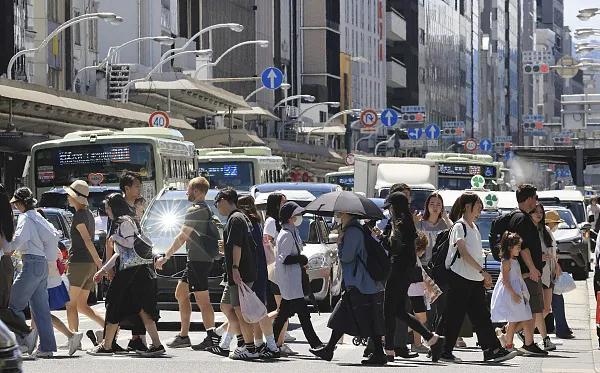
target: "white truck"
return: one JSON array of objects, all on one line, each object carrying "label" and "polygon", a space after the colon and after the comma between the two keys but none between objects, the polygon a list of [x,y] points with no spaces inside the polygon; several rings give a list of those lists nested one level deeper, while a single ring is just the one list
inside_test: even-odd
[{"label": "white truck", "polygon": [[437,189],[438,183],[438,166],[435,161],[417,158],[377,157],[356,155],[354,167],[354,192],[363,192],[367,198],[384,198],[388,195],[390,187],[397,183],[404,183],[411,187],[412,191],[412,207],[417,210],[422,210],[426,199],[431,193]]}]

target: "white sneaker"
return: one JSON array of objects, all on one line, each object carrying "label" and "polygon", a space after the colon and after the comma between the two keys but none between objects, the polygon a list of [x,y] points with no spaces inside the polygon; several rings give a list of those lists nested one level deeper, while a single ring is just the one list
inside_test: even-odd
[{"label": "white sneaker", "polygon": [[250,360],[259,358],[261,356],[257,353],[248,351],[248,349],[244,346],[245,347],[240,347],[236,348],[234,352],[229,355],[229,358],[233,360]]},{"label": "white sneaker", "polygon": [[38,337],[38,330],[34,328],[31,331],[23,340],[24,343],[27,348],[27,354],[32,355],[37,345]]},{"label": "white sneaker", "polygon": [[38,349],[31,355],[36,359],[48,359],[53,357],[53,352],[49,352],[41,351]]},{"label": "white sneaker", "polygon": [[83,336],[83,333],[74,333],[71,338],[68,339],[68,350],[69,356],[72,356],[77,350],[81,349],[81,344]]},{"label": "white sneaker", "polygon": [[298,355],[298,352],[293,351],[287,344],[283,344],[280,348],[279,346],[279,350],[282,356],[291,356]]},{"label": "white sneaker", "polygon": [[294,337],[287,332],[286,333],[284,339],[284,343],[290,343],[296,341],[297,338]]}]

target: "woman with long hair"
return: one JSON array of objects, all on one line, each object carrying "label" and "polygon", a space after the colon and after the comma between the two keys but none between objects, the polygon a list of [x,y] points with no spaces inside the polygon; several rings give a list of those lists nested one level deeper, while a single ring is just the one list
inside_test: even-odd
[{"label": "woman with long hair", "polygon": [[116,261],[119,257],[119,269],[115,274],[106,295],[106,323],[103,341],[87,353],[93,355],[110,355],[114,354],[113,343],[120,323],[128,320],[137,315],[141,318],[147,331],[151,338],[152,344],[147,351],[136,351],[142,356],[147,357],[160,356],[166,352],[160,340],[156,324],[159,318],[156,277],[150,265],[153,264],[154,259],[149,259],[147,253],[138,252],[139,248],[135,245],[136,237],[141,233],[135,221],[131,216],[132,211],[122,194],[115,193],[108,196],[105,205],[106,211],[111,220],[117,225],[115,231],[109,238],[109,245],[113,245],[115,253],[95,275],[93,280],[98,281],[104,276],[115,266]]},{"label": "woman with long hair", "polygon": [[557,249],[557,244],[552,232],[552,229],[556,230],[561,221],[560,217],[556,211],[550,211],[546,212],[542,204],[537,204],[536,208],[531,214],[532,221],[536,225],[542,246],[542,258],[544,265],[541,278],[543,291],[544,307],[542,317],[536,317],[535,324],[543,339],[543,350],[550,351],[556,350],[556,346],[550,339],[547,333],[545,318],[551,311],[553,290],[554,284],[561,271],[560,265],[558,264]]},{"label": "woman with long hair", "polygon": [[[237,204],[238,208],[247,216],[251,223],[252,234],[256,247],[256,255],[257,277],[252,286],[252,289],[261,301],[266,305],[267,279],[267,267],[266,263],[265,250],[263,246],[263,234],[261,225],[262,219],[256,208],[255,201],[253,197],[249,195],[239,197]],[[274,337],[271,320],[267,317],[264,321],[262,320],[253,326],[255,345],[256,350],[260,353],[263,358],[279,357],[279,352]],[[266,344],[263,340],[263,333],[266,339]]]},{"label": "woman with long hair", "polygon": [[[272,294],[276,305],[276,310],[279,310],[282,298],[280,290],[274,279],[275,259],[277,255],[276,244],[276,240],[282,228],[282,223],[280,219],[280,208],[288,201],[284,194],[278,192],[274,192],[269,195],[267,199],[266,210],[266,217],[264,225],[263,238],[263,244],[265,251],[268,277],[267,298],[268,300]],[[281,340],[277,343],[282,347],[280,348],[282,355],[295,355],[296,353],[289,348],[284,342],[290,338],[287,332],[287,321],[283,328],[283,333],[281,333]],[[275,317],[277,313],[275,311],[270,314],[271,319]]]},{"label": "woman with long hair", "polygon": [[481,242],[481,237],[476,222],[480,215],[484,205],[478,195],[471,192],[465,192],[454,202],[449,218],[455,222],[450,232],[448,254],[446,258],[446,266],[449,270],[449,288],[447,298],[447,302],[442,321],[438,326],[438,331],[444,330],[447,340],[441,359],[447,362],[460,362],[460,359],[453,355],[453,350],[466,314],[468,315],[478,336],[478,342],[484,353],[484,361],[496,363],[513,358],[517,353],[508,351],[501,347],[492,324],[485,293],[485,288],[491,288],[493,278],[483,269],[483,250]]},{"label": "woman with long hair", "polygon": [[14,233],[14,217],[12,207],[10,203],[9,198],[4,185],[0,184],[0,248],[2,251],[0,259],[0,309],[4,309],[8,308],[11,288],[13,282],[14,268],[11,256],[12,256],[12,252],[9,247],[8,243],[12,241]]},{"label": "woman with long hair", "polygon": [[437,362],[440,357],[445,338],[428,330],[413,314],[406,311],[406,301],[413,271],[416,265],[416,254],[415,241],[417,237],[417,233],[407,197],[403,193],[395,192],[388,196],[384,206],[390,210],[392,226],[389,237],[385,237],[389,242],[389,251],[391,263],[391,274],[386,284],[384,301],[385,323],[385,351],[387,355],[388,361],[394,361],[395,351],[394,335],[396,327],[396,317],[407,323],[410,328],[421,335],[427,342],[431,349],[432,360]]}]

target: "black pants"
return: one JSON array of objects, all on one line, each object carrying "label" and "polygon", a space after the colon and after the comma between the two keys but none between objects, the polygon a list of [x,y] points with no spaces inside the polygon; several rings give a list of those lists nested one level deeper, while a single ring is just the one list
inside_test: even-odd
[{"label": "black pants", "polygon": [[420,334],[426,340],[432,339],[433,335],[413,314],[407,311],[408,289],[412,281],[409,270],[393,263],[391,274],[386,284],[384,304],[384,312],[386,328],[386,333],[385,337],[386,343],[386,349],[391,350],[400,347],[395,343],[396,317],[403,321],[414,331]]},{"label": "black pants", "polygon": [[7,255],[0,255],[0,309],[7,309],[9,304],[10,294],[14,277],[14,267],[12,261],[11,256]]},{"label": "black pants", "polygon": [[438,326],[438,334],[445,330],[446,343],[445,348],[446,352],[452,353],[466,314],[468,314],[470,320],[478,337],[478,342],[483,351],[489,349],[495,350],[500,347],[500,343],[495,333],[485,295],[485,289],[483,285],[483,281],[474,281],[466,279],[452,272],[449,279],[449,288],[446,307],[441,322]]},{"label": "black pants", "polygon": [[314,329],[310,319],[310,313],[308,309],[306,301],[302,298],[290,300],[282,299],[277,317],[275,319],[273,325],[275,340],[278,340],[283,327],[290,317],[297,314],[300,321],[303,332],[308,342],[312,348],[319,347],[322,343]]}]

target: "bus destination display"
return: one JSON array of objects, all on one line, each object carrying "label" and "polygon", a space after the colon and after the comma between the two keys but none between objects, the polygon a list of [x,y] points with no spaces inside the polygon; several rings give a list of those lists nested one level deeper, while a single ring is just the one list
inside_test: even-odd
[{"label": "bus destination display", "polygon": [[439,174],[446,176],[460,176],[471,177],[475,175],[481,175],[485,177],[494,177],[497,172],[496,166],[474,165],[455,164],[443,163],[439,163]]},{"label": "bus destination display", "polygon": [[61,150],[56,153],[58,164],[60,166],[96,164],[104,164],[114,162],[131,162],[131,155],[129,147],[125,146],[121,146],[119,147],[106,148],[101,147],[96,150],[92,147],[84,149],[86,151]]}]

